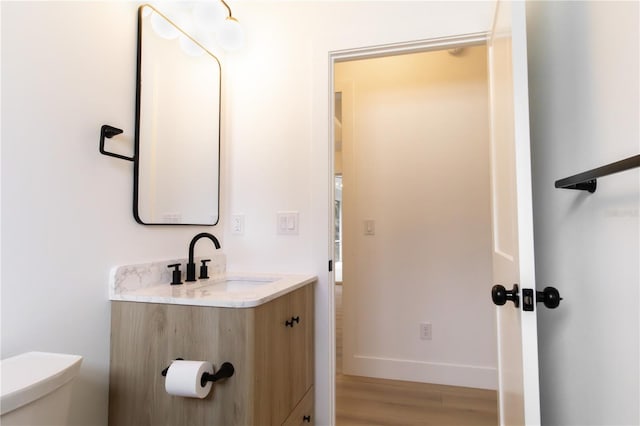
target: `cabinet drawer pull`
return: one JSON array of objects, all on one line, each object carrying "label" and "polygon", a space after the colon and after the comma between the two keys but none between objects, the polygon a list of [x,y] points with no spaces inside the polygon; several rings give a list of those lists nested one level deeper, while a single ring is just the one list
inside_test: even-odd
[{"label": "cabinet drawer pull", "polygon": [[311,416],[309,415],[305,415],[304,417],[303,415],[303,421],[305,422],[309,422],[310,424],[311,420]]},{"label": "cabinet drawer pull", "polygon": [[291,320],[286,320],[285,322],[285,326],[293,327],[294,326],[294,322],[299,324],[300,320],[299,316],[295,316],[297,317],[291,317]]}]

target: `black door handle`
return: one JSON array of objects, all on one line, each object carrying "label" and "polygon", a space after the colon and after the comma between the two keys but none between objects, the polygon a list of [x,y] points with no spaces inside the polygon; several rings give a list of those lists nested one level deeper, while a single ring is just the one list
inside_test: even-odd
[{"label": "black door handle", "polygon": [[514,303],[515,307],[519,307],[519,289],[517,284],[514,284],[512,290],[506,290],[504,286],[500,285],[494,285],[491,292],[492,296],[493,303],[500,306],[505,304],[509,300]]},{"label": "black door handle", "polygon": [[538,291],[536,293],[536,300],[538,303],[543,302],[544,306],[550,309],[554,309],[558,307],[562,299],[557,289],[553,287],[545,287],[542,292]]}]

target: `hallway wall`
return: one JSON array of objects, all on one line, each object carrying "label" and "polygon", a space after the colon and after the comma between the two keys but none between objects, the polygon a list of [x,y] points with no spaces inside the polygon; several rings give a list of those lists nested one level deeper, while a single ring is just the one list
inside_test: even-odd
[{"label": "hallway wall", "polygon": [[640,423],[640,299],[640,169],[598,179],[596,193],[554,189],[555,180],[632,156],[640,153],[640,66],[640,4],[636,2],[528,2],[528,20],[529,82],[533,171],[534,227],[537,284],[539,289],[553,284],[564,299],[557,310],[538,309],[539,351],[542,424],[549,425],[630,425]]},{"label": "hallway wall", "polygon": [[[342,113],[344,129],[354,128],[352,139],[343,131],[343,230],[344,344],[343,369],[345,374],[494,389],[497,385],[494,307],[489,296],[492,280],[487,66],[485,45],[466,48],[454,57],[445,50],[343,62],[335,64],[336,87],[350,87],[350,93],[343,93]],[[432,340],[420,340],[419,329],[422,322],[432,324]],[[365,235],[365,221],[375,221],[375,235]]]}]

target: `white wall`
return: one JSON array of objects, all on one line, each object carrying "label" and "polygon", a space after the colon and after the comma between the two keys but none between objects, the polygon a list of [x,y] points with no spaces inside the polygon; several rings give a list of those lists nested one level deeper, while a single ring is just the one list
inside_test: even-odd
[{"label": "white wall", "polygon": [[533,158],[536,272],[539,287],[556,286],[564,299],[559,308],[553,311],[540,307],[538,313],[542,422],[546,425],[630,425],[640,423],[639,333],[640,245],[640,173],[638,169],[599,179],[595,194],[553,188],[555,180],[640,153],[639,24],[639,2],[531,2],[528,8],[529,74],[532,154]]},{"label": "white wall", "polygon": [[[333,243],[329,219],[333,213],[332,198],[333,177],[329,173],[330,160],[333,154],[328,143],[333,121],[330,115],[330,77],[329,52],[415,40],[487,31],[493,12],[493,2],[267,2],[253,1],[237,3],[234,13],[246,23],[248,42],[247,48],[227,61],[227,72],[232,75],[227,99],[228,127],[226,156],[228,201],[226,215],[236,212],[247,213],[245,237],[225,236],[231,267],[248,265],[256,269],[302,269],[316,274],[320,277],[316,290],[316,411],[318,424],[328,424],[333,391],[328,384],[334,359],[331,350],[333,289],[329,285],[327,263]],[[300,237],[286,238],[275,237],[275,212],[279,209],[300,210]]]},{"label": "white wall", "polygon": [[107,417],[109,349],[109,308],[107,283],[110,268],[115,265],[187,256],[189,239],[198,232],[206,230],[221,236],[219,227],[145,227],[135,223],[132,214],[133,167],[131,163],[99,155],[98,148],[100,125],[107,123],[124,129],[124,135],[109,142],[114,145],[132,145],[134,126],[136,34],[136,4],[128,2],[2,2],[2,330],[2,358],[30,350],[56,351],[82,355],[84,360],[74,393],[72,420],[75,425],[105,425]]},{"label": "white wall", "polygon": [[[353,126],[353,140],[345,135],[343,140],[344,158],[343,183],[344,218],[343,371],[347,374],[495,389],[497,382],[494,307],[488,295],[492,282],[487,65],[485,46],[467,47],[455,57],[445,50],[337,63],[335,67],[335,82],[353,92],[343,95],[343,120],[345,128]],[[420,322],[431,322],[433,338],[429,341],[419,340]],[[364,235],[365,220],[375,220],[375,235]]]},{"label": "white wall", "polygon": [[[213,227],[146,227],[135,224],[131,213],[132,165],[97,153],[99,126],[106,123],[126,129],[123,138],[132,139],[134,121],[136,4],[125,2],[2,2],[2,357],[31,349],[71,352],[85,356],[73,413],[74,424],[106,424],[109,332],[108,271],[113,265],[185,255],[190,236],[207,229],[222,238],[231,269],[318,273],[320,279],[317,287],[316,380],[318,424],[328,424],[332,392],[328,380],[332,363],[328,280],[330,191],[333,184],[329,171],[329,51],[482,31],[488,28],[492,11],[491,2],[284,2],[242,1],[231,5],[248,32],[246,49],[223,59],[222,190],[220,225]],[[300,211],[300,236],[278,237],[275,233],[275,214],[279,209]],[[236,211],[246,215],[245,236],[239,237],[221,231],[227,217]]]}]

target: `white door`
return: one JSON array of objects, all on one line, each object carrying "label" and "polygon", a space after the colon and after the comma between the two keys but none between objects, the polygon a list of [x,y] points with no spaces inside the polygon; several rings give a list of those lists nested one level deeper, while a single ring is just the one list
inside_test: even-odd
[{"label": "white door", "polygon": [[[510,291],[517,282],[519,301],[518,307],[510,301],[496,308],[498,351],[499,389],[499,416],[501,425],[540,425],[536,310],[534,298],[535,290],[529,127],[525,1],[508,2],[499,0],[488,44],[488,57],[490,96],[492,180],[493,251],[494,283],[502,285]],[[526,302],[533,310],[522,310]],[[529,297],[524,300],[524,289],[528,289]]]}]

